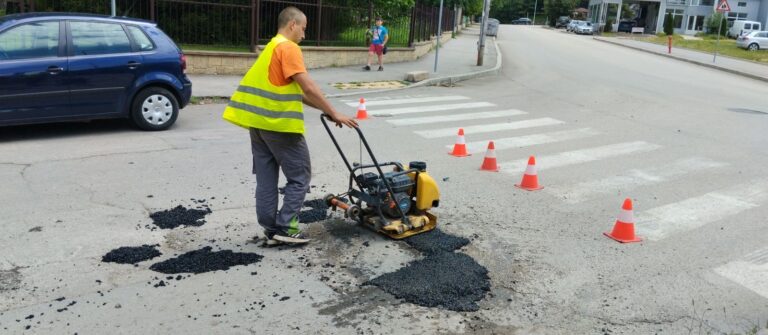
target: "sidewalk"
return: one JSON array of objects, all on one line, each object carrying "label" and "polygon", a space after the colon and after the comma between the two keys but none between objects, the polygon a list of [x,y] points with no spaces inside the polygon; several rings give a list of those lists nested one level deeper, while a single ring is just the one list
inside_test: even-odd
[{"label": "sidewalk", "polygon": [[673,45],[672,52],[670,55],[666,45],[660,45],[648,42],[616,37],[594,37],[595,40],[622,46],[687,62],[755,79],[768,82],[768,65],[758,63],[729,57],[718,54],[716,62],[713,62],[713,54],[681,48],[677,48]]},{"label": "sidewalk", "polygon": [[[483,76],[496,75],[501,65],[501,60],[494,39],[486,36],[485,56],[483,66],[477,66],[477,43],[479,39],[479,25],[473,25],[463,30],[453,39],[441,46],[439,51],[438,72],[434,72],[435,51],[433,50],[416,61],[386,64],[386,55],[384,61],[384,71],[380,72],[376,71],[377,66],[372,66],[372,71],[362,71],[362,65],[356,66],[333,68],[310,69],[309,74],[321,88],[328,97],[336,97],[369,93],[382,90],[338,89],[332,84],[343,82],[400,81],[404,80],[407,72],[416,71],[427,71],[430,79],[407,86],[409,87],[431,85],[447,82],[455,82]],[[188,75],[193,84],[193,96],[204,97],[228,97],[234,92],[242,78],[242,76]]]}]

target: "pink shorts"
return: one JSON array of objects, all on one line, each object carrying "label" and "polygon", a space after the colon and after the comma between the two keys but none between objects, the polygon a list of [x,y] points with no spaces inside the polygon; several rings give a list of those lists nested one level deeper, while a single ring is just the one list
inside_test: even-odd
[{"label": "pink shorts", "polygon": [[383,45],[379,44],[371,44],[369,48],[369,52],[372,52],[378,55],[383,55]]}]

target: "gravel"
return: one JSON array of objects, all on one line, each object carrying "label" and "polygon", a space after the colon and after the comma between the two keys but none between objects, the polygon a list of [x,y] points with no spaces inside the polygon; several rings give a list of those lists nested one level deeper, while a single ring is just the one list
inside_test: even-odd
[{"label": "gravel", "polygon": [[368,281],[363,285],[375,285],[399,299],[419,305],[429,307],[439,307],[454,311],[476,311],[480,308],[477,303],[490,291],[490,280],[487,269],[479,264],[472,258],[466,254],[453,252],[469,243],[468,239],[444,233],[438,229],[431,232],[423,233],[409,238],[404,241],[427,256],[420,260],[414,261],[394,272],[385,274]]},{"label": "gravel", "polygon": [[188,209],[181,205],[179,205],[172,209],[151,213],[150,217],[155,225],[162,229],[172,229],[182,225],[191,226],[201,226],[207,222],[203,218],[212,212],[208,207],[204,205],[200,207],[202,209]]},{"label": "gravel", "polygon": [[440,252],[451,252],[469,244],[470,240],[466,238],[453,235],[447,234],[438,229],[436,229],[430,232],[415,235],[404,240],[407,244],[425,254],[434,254]]},{"label": "gravel", "polygon": [[231,267],[241,265],[247,265],[261,261],[263,256],[253,253],[237,253],[230,250],[225,250],[212,252],[212,248],[210,246],[197,250],[188,252],[177,257],[153,264],[150,268],[151,270],[167,274],[192,273],[196,274],[220,270],[227,270]]},{"label": "gravel", "polygon": [[304,210],[299,213],[299,223],[309,223],[316,222],[324,220],[328,218],[328,207],[323,199],[315,199],[313,200],[305,201],[302,207],[306,207],[313,208],[308,210]]},{"label": "gravel", "polygon": [[163,255],[156,249],[157,245],[152,246],[148,245],[143,245],[136,247],[122,247],[112,250],[102,257],[102,262],[108,262],[124,264],[134,264]]}]

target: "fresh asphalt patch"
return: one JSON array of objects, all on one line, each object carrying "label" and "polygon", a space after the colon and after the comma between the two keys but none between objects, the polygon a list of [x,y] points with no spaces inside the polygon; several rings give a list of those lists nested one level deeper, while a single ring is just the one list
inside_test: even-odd
[{"label": "fresh asphalt patch", "polygon": [[[211,209],[206,205],[200,205],[197,209],[187,208],[181,205],[179,205],[172,209],[151,213],[150,217],[155,225],[162,229],[172,229],[183,225],[188,226],[201,226],[207,222],[204,219],[206,215],[212,213]],[[199,202],[203,202],[206,200],[196,200]]]},{"label": "fresh asphalt patch", "polygon": [[437,229],[430,232],[416,235],[405,240],[411,246],[425,254],[424,259],[414,261],[394,272],[385,274],[368,281],[363,285],[375,285],[399,299],[422,306],[443,308],[454,311],[476,311],[480,308],[477,303],[490,291],[490,280],[487,269],[479,264],[470,256],[454,251],[470,243],[468,239],[444,233]]},{"label": "fresh asphalt patch", "polygon": [[299,215],[298,213],[300,223],[311,223],[325,220],[329,217],[328,208],[326,204],[324,199],[315,199],[303,202],[303,207],[310,209],[300,211]]},{"label": "fresh asphalt patch", "polygon": [[149,260],[162,255],[161,252],[156,249],[157,245],[150,246],[149,244],[136,247],[122,247],[112,250],[102,257],[102,262],[109,262],[123,264],[135,264],[144,261]]},{"label": "fresh asphalt patch", "polygon": [[225,250],[213,252],[211,247],[208,246],[201,249],[188,252],[177,257],[153,264],[150,268],[151,270],[167,274],[192,273],[196,274],[220,270],[227,270],[231,267],[241,265],[247,265],[261,261],[264,256],[253,253],[239,253],[229,250]]}]

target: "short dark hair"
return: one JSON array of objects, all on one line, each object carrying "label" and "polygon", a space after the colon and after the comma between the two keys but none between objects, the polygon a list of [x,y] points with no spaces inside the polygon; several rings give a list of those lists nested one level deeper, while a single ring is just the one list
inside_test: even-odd
[{"label": "short dark hair", "polygon": [[383,21],[383,18],[381,17],[376,17],[376,19],[374,20],[379,21]]},{"label": "short dark hair", "polygon": [[288,25],[289,21],[298,20],[304,16],[303,12],[297,8],[293,6],[288,6],[279,13],[278,20],[278,28],[282,28]]}]

